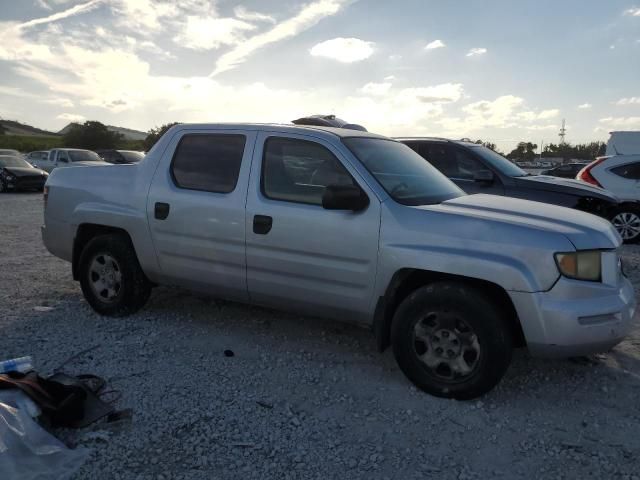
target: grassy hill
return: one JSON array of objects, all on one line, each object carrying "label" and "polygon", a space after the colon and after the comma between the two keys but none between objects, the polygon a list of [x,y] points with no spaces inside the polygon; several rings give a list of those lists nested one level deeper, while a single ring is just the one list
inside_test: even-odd
[{"label": "grassy hill", "polygon": [[[115,126],[107,125],[107,130],[123,135],[125,140],[141,141],[145,139],[148,133],[127,128]],[[68,130],[72,128],[75,123],[72,122],[66,126],[57,133],[60,135],[64,135]]]},{"label": "grassy hill", "polygon": [[[5,133],[0,135],[0,148],[15,149],[24,152],[28,152],[38,150],[46,150],[63,147],[63,134],[74,124],[69,124],[57,133],[44,130],[12,120],[4,120],[0,119],[0,130]],[[147,133],[131,129],[114,126],[107,126],[108,130],[123,134],[123,141],[117,146],[122,149],[139,150],[143,148],[143,141],[146,137]]]},{"label": "grassy hill", "polygon": [[30,136],[43,136],[54,137],[60,135],[57,133],[51,132],[36,128],[29,125],[20,123],[20,122],[9,120],[0,120],[0,127],[4,128],[5,135]]}]

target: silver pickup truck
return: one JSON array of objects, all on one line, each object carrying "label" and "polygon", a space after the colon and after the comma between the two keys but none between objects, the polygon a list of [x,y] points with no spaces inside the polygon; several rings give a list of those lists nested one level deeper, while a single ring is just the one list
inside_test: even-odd
[{"label": "silver pickup truck", "polygon": [[526,347],[534,356],[568,356],[608,350],[622,340],[631,327],[636,308],[633,288],[622,272],[619,236],[609,222],[587,213],[529,201],[486,195],[467,195],[412,150],[397,141],[361,131],[303,126],[190,124],[172,127],[139,164],[57,169],[50,175],[45,192],[44,243],[51,253],[72,263],[72,272],[89,304],[101,315],[129,315],[144,306],[154,285],[177,285],[219,297],[360,324],[372,329],[381,350],[390,345],[401,369],[414,384],[433,395],[463,399],[475,398],[495,386],[508,368],[514,347]]}]

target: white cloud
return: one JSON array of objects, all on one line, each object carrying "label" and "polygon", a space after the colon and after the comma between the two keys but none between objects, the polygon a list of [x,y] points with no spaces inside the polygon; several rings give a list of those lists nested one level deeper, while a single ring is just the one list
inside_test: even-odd
[{"label": "white cloud", "polygon": [[244,32],[255,29],[255,26],[246,22],[232,18],[220,18],[210,17],[188,16],[184,30],[179,34],[174,37],[174,41],[181,46],[192,49],[203,50],[216,49],[223,45],[235,45],[244,39]]},{"label": "white cloud", "polygon": [[513,95],[504,95],[492,100],[483,100],[471,103],[463,107],[462,112],[466,115],[462,117],[444,117],[438,121],[447,131],[452,132],[456,135],[466,134],[488,128],[509,129],[521,129],[534,131],[543,130],[552,130],[558,126],[546,123],[546,120],[557,117],[561,112],[557,109],[548,109],[539,111],[526,109],[526,104],[523,98]]},{"label": "white cloud", "polygon": [[471,48],[467,54],[466,55],[467,57],[478,56],[486,54],[488,50],[485,48],[479,47],[475,47],[477,48]]},{"label": "white cloud", "polygon": [[317,0],[304,6],[297,15],[279,23],[269,30],[249,38],[245,41],[223,55],[217,60],[215,70],[211,73],[212,77],[236,67],[245,61],[255,51],[268,45],[294,36],[312,27],[325,18],[336,14],[347,4],[353,0]]},{"label": "white cloud", "polygon": [[430,50],[435,49],[442,48],[446,46],[444,42],[438,39],[431,42],[427,44],[424,48],[426,50]]},{"label": "white cloud", "polygon": [[360,90],[363,94],[377,96],[386,94],[393,85],[389,82],[380,83],[370,82],[363,86]]},{"label": "white cloud", "polygon": [[640,129],[640,116],[636,116],[632,117],[607,117],[599,119],[599,121],[605,129],[613,130],[622,128],[625,129]]},{"label": "white cloud", "polygon": [[633,8],[628,9],[623,13],[626,15],[637,17],[640,17],[640,7],[635,7]]},{"label": "white cloud", "polygon": [[543,110],[537,114],[535,118],[536,120],[540,120],[549,119],[557,117],[560,113],[561,112],[557,109],[546,109],[548,110]]},{"label": "white cloud", "polygon": [[615,103],[620,106],[635,105],[640,105],[640,97],[629,97],[625,98],[622,98],[616,102]]},{"label": "white cloud", "polygon": [[583,110],[588,110],[592,108],[592,104],[588,103],[585,103],[578,105],[577,108]]},{"label": "white cloud", "polygon": [[344,63],[352,63],[364,60],[370,57],[374,51],[374,43],[355,38],[343,38],[339,37],[316,44],[310,50],[311,55],[315,56],[329,58]]},{"label": "white cloud", "polygon": [[263,14],[258,12],[248,11],[245,7],[241,6],[234,7],[234,14],[238,19],[247,21],[256,22],[263,22],[274,23],[276,22],[275,18],[269,15]]},{"label": "white cloud", "polygon": [[44,17],[35,19],[19,24],[18,28],[22,29],[44,24],[50,23],[93,10],[103,4],[105,0],[92,0],[82,4],[76,5],[66,10]]},{"label": "white cloud", "polygon": [[78,114],[66,113],[64,113],[57,116],[58,119],[76,123],[82,122],[87,119],[83,116]]},{"label": "white cloud", "polygon": [[47,10],[51,10],[51,7],[47,4],[45,0],[35,0],[35,4],[42,8]]},{"label": "white cloud", "polygon": [[446,103],[457,102],[462,98],[463,92],[463,85],[458,83],[446,83],[428,87],[408,88],[403,90],[404,94],[415,99],[417,101],[421,103]]}]

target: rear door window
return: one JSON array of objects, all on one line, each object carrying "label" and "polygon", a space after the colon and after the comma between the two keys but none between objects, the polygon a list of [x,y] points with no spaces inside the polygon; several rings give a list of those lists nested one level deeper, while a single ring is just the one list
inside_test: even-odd
[{"label": "rear door window", "polygon": [[231,193],[235,188],[237,183],[246,141],[246,136],[237,134],[188,134],[182,137],[174,154],[171,167],[171,173],[176,186],[186,189],[220,193]]}]

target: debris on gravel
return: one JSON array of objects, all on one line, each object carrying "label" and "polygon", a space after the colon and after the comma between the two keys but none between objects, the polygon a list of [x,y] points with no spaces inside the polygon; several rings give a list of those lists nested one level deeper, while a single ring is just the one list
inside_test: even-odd
[{"label": "debris on gravel", "polygon": [[[112,423],[102,421],[82,430],[56,432],[69,445],[91,448],[91,456],[73,479],[109,480],[218,479],[436,478],[453,480],[495,478],[639,478],[640,452],[640,328],[612,351],[582,359],[562,360],[537,360],[520,351],[500,386],[478,401],[460,402],[431,397],[414,388],[398,370],[389,351],[379,355],[371,333],[342,324],[221,301],[173,288],[157,288],[146,308],[129,318],[104,318],[95,314],[83,300],[79,286],[72,280],[70,265],[50,255],[41,243],[42,198],[35,194],[3,194],[0,199],[3,214],[0,218],[0,350],[5,358],[31,355],[38,370],[45,375],[62,365],[62,370],[71,374],[92,373],[105,378],[110,388],[123,392],[116,409],[131,408],[131,416]],[[640,247],[626,245],[623,249],[626,273],[640,288]]]}]

